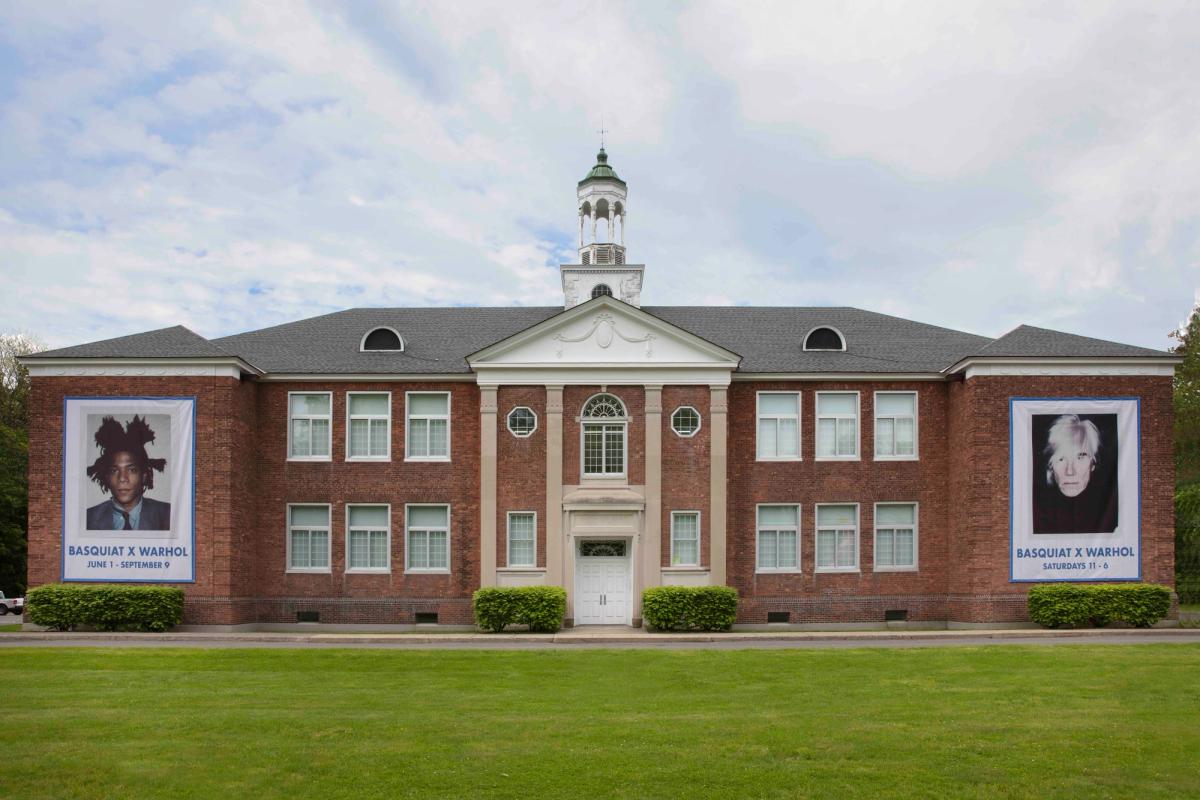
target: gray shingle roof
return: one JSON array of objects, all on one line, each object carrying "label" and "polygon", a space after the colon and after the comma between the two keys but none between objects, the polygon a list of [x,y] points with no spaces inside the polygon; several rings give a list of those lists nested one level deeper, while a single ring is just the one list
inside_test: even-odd
[{"label": "gray shingle roof", "polygon": [[[469,374],[466,356],[562,313],[562,307],[452,307],[395,309],[362,307],[208,341],[181,326],[47,352],[38,356],[65,358],[169,358],[237,356],[267,373],[324,374]],[[1164,357],[1166,353],[1023,325],[997,340],[873,312],[843,307],[645,307],[641,310],[742,356],[739,373],[927,373],[940,371],[969,356]],[[406,341],[404,353],[359,352],[363,334],[382,324],[396,329]],[[832,326],[845,335],[846,352],[804,352],[804,335],[817,326]]]},{"label": "gray shingle roof", "polygon": [[222,349],[216,344],[181,325],[38,353],[35,357],[58,358],[197,358],[230,357],[231,353]]},{"label": "gray shingle roof", "polygon": [[1162,357],[1170,355],[1166,352],[1118,343],[1026,325],[1021,325],[983,347],[972,355],[980,357]]}]

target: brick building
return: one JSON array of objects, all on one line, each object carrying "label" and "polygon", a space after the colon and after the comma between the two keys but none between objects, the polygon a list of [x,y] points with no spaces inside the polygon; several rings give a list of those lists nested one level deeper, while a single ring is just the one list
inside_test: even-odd
[{"label": "brick building", "polygon": [[[640,624],[640,591],[661,584],[728,584],[740,591],[740,624],[880,624],[886,619],[955,624],[1022,620],[1031,579],[1173,581],[1171,354],[1024,326],[996,340],[851,308],[642,307],[643,266],[625,263],[627,189],[602,152],[579,187],[580,263],[561,267],[565,304],[552,308],[355,309],[210,341],[178,326],[24,358],[31,372],[29,585],[68,580],[137,580],[178,583],[186,592],[185,622],[231,625],[297,622],[384,624],[469,624],[471,593],[480,586],[546,584],[565,586],[571,623]],[[117,486],[81,469],[104,450],[95,421],[110,416],[125,424],[163,407],[156,444],[178,448],[171,478],[172,530],[178,574],[146,554],[160,541],[130,522],[133,506],[119,507]],[[1118,502],[1120,510],[1069,529],[1072,502]],[[1075,430],[1075,467],[1052,444]]]}]

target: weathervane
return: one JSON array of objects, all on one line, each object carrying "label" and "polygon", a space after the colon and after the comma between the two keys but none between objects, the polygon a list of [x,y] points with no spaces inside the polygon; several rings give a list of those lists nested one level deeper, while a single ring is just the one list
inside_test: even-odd
[{"label": "weathervane", "polygon": [[603,115],[602,113],[601,124],[601,128],[597,131],[600,135],[601,139],[601,149],[604,150],[605,143],[604,136],[607,131],[604,126]]}]

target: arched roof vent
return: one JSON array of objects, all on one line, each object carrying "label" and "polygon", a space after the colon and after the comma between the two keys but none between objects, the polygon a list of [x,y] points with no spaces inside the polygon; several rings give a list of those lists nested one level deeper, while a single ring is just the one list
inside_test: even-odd
[{"label": "arched roof vent", "polygon": [[804,351],[846,351],[846,344],[844,336],[835,328],[825,326],[812,329],[805,337],[803,347]]},{"label": "arched roof vent", "polygon": [[360,352],[404,352],[404,343],[402,337],[392,328],[385,326],[379,326],[366,333],[361,340],[360,347]]}]

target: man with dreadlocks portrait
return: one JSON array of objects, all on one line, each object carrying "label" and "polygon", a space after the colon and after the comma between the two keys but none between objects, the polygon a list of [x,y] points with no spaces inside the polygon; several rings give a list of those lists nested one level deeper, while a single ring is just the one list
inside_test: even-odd
[{"label": "man with dreadlocks portrait", "polygon": [[88,530],[170,530],[171,504],[145,497],[145,492],[154,487],[154,472],[164,473],[167,461],[162,458],[150,458],[145,446],[155,441],[155,433],[143,417],[134,415],[125,427],[112,416],[105,416],[93,437],[101,454],[87,470],[88,477],[100,486],[102,492],[110,495],[111,499],[87,508],[86,525]]}]

